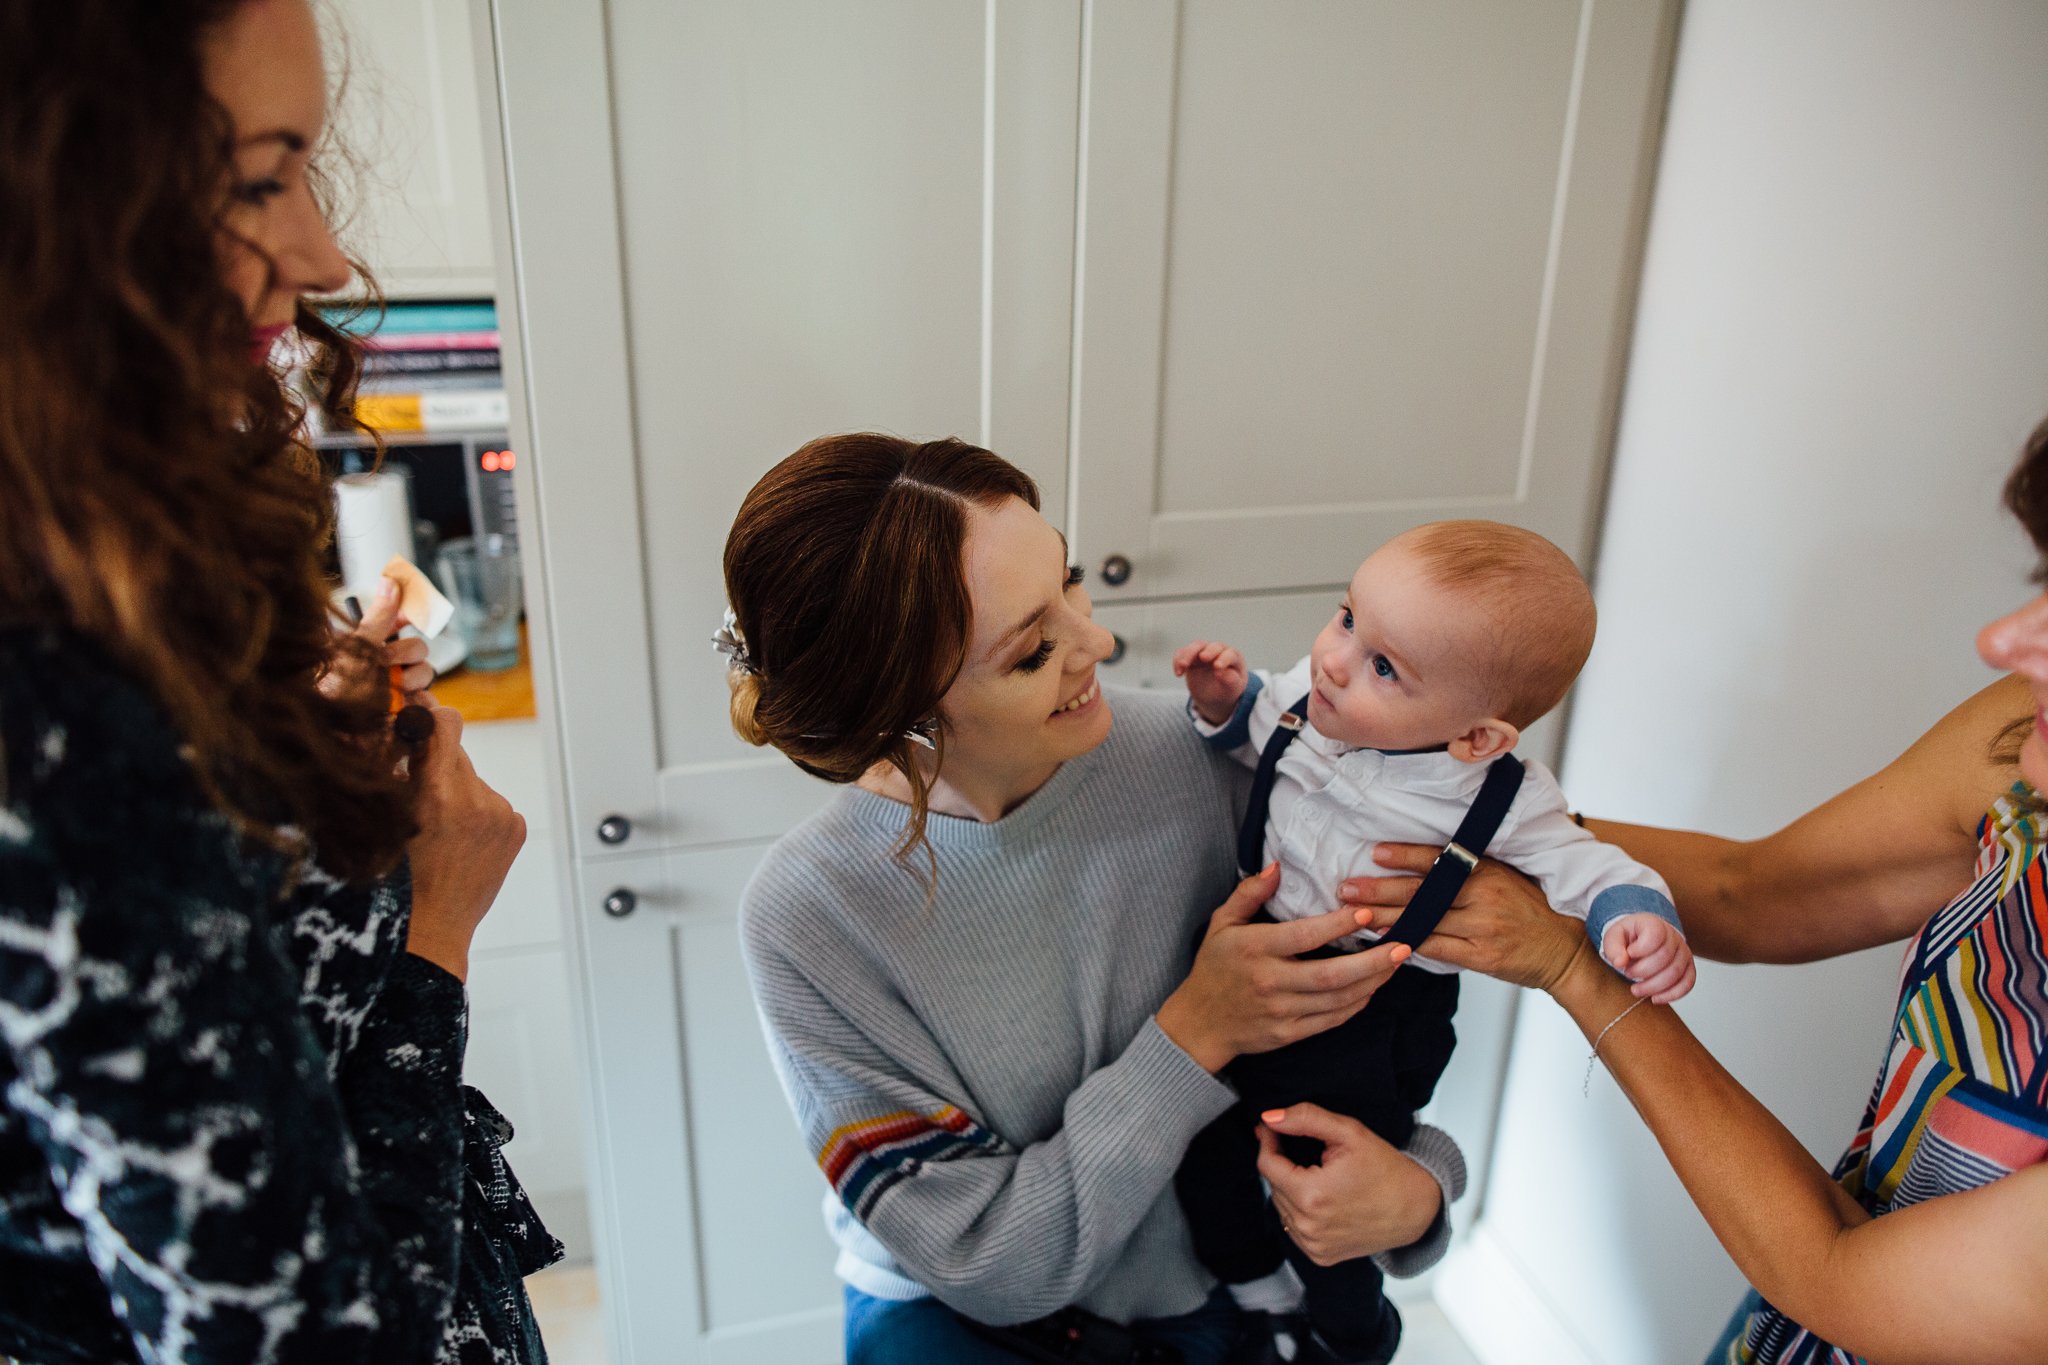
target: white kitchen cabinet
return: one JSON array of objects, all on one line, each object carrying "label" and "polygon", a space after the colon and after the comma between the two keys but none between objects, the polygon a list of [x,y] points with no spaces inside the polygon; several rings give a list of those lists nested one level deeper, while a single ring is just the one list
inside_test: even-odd
[{"label": "white kitchen cabinet", "polygon": [[370,264],[381,288],[390,297],[490,296],[496,284],[482,146],[483,132],[469,0],[347,0],[321,7],[330,67],[342,76],[333,114],[337,133],[349,156],[330,169],[340,192],[343,243]]},{"label": "white kitchen cabinet", "polygon": [[[573,866],[569,940],[597,1137],[599,1262],[618,1360],[820,1365],[838,1359],[837,1290],[816,1206],[825,1189],[776,1092],[736,954],[736,897],[766,842],[826,799],[828,789],[730,735],[722,663],[707,642],[723,608],[719,553],[742,494],[772,463],[820,432],[865,428],[968,437],[1008,455],[1037,477],[1127,655],[1104,675],[1165,686],[1171,649],[1196,634],[1219,635],[1280,666],[1304,652],[1359,560],[1384,536],[1438,516],[1481,515],[1525,522],[1586,559],[1612,419],[1675,0],[1287,0],[862,0],[613,0],[599,7],[478,0],[507,349],[529,524],[529,597]],[[1508,1021],[1505,1000],[1476,990],[1461,1020],[1465,1046],[1438,1112],[1483,1157]]]},{"label": "white kitchen cabinet", "polygon": [[[1463,516],[1509,520],[1543,532],[1586,563],[1619,382],[1636,252],[1675,4],[1536,0],[1419,2],[1189,0],[1088,6],[1082,120],[1069,530],[1102,600],[1270,590],[1345,580],[1370,548],[1420,521]],[[1100,572],[1113,555],[1129,570]]]}]

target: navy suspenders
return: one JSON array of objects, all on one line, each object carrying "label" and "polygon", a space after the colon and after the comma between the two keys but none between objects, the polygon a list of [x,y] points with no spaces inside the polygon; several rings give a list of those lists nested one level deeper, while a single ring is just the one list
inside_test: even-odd
[{"label": "navy suspenders", "polygon": [[1431,866],[1398,923],[1384,936],[1384,940],[1419,946],[1437,926],[1497,832],[1524,778],[1524,764],[1509,753],[1493,761],[1472,805],[1450,841]]},{"label": "navy suspenders", "polygon": [[1238,864],[1241,877],[1254,876],[1264,865],[1265,830],[1271,794],[1280,758],[1304,725],[1309,697],[1305,696],[1278,718],[1277,726],[1261,753],[1238,838]]},{"label": "navy suspenders", "polygon": [[[1473,802],[1450,841],[1428,871],[1398,923],[1383,938],[1417,947],[1432,932],[1495,836],[1523,781],[1524,765],[1510,754],[1493,761]],[[1278,763],[1305,723],[1308,699],[1306,695],[1279,718],[1278,724],[1261,753],[1238,840],[1238,860],[1241,876],[1255,875],[1264,865],[1265,830]]]}]

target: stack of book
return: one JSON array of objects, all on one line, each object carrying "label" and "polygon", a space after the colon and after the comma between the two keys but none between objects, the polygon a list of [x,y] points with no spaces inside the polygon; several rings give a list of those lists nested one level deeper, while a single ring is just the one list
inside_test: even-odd
[{"label": "stack of book", "polygon": [[361,331],[366,361],[356,403],[357,418],[366,426],[386,433],[488,431],[505,429],[509,418],[501,364],[500,337],[494,305],[487,301],[389,303],[382,316],[368,314],[349,325]]}]

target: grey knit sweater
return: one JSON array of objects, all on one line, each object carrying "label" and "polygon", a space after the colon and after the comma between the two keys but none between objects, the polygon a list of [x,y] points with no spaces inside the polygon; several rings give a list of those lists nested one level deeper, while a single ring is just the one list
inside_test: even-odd
[{"label": "grey knit sweater", "polygon": [[[754,989],[785,1090],[831,1188],[825,1203],[846,1281],[881,1298],[934,1295],[970,1317],[993,1323],[1023,1322],[1074,1303],[1118,1321],[1192,1312],[1214,1284],[1194,1257],[1171,1180],[1190,1138],[1231,1104],[1233,1093],[1168,1039],[1151,1016],[1187,973],[1206,918],[1234,886],[1232,838],[1244,774],[1192,735],[1176,696],[1112,689],[1113,731],[1100,748],[1069,762],[1021,807],[994,824],[933,815],[928,833],[940,864],[935,898],[890,855],[907,818],[904,806],[852,787],[773,846],[742,898],[743,936]],[[1463,1163],[1449,1135],[1423,1127],[1408,1150],[1454,1197],[1463,1187]],[[1443,1218],[1421,1242],[1383,1259],[1393,1274],[1414,1274],[1440,1257],[1449,1234]]]}]

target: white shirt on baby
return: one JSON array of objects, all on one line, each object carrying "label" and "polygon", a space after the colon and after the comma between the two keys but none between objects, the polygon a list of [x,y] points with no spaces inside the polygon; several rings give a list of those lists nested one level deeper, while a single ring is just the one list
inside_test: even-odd
[{"label": "white shirt on baby", "polygon": [[[1483,784],[1489,762],[1463,763],[1446,752],[1392,753],[1340,744],[1306,724],[1279,760],[1270,800],[1264,857],[1280,864],[1281,884],[1265,910],[1277,921],[1313,917],[1339,908],[1338,886],[1350,877],[1390,875],[1372,859],[1373,845],[1382,841],[1441,845],[1452,838]],[[1653,913],[1677,925],[1667,886],[1657,874],[1612,845],[1600,841],[1570,818],[1568,803],[1547,767],[1526,759],[1523,782],[1486,854],[1535,879],[1555,909],[1586,921],[1596,947],[1606,927],[1625,913]],[[1281,716],[1310,691],[1310,661],[1306,657],[1285,674],[1254,673],[1256,694],[1222,727],[1193,718],[1197,732],[1254,769]],[[1362,930],[1338,943],[1360,949],[1381,935]],[[1418,953],[1415,965],[1448,974],[1458,969]]]}]

